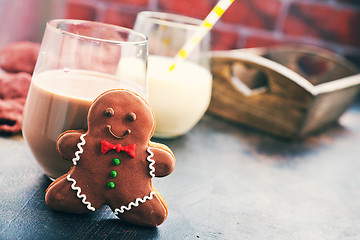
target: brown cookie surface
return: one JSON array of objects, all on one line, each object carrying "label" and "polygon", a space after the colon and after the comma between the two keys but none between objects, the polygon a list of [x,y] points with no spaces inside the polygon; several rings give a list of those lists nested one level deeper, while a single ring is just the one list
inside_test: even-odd
[{"label": "brown cookie surface", "polygon": [[48,187],[45,198],[47,204],[56,210],[74,213],[83,213],[94,211],[104,205],[109,205],[116,215],[125,221],[143,226],[157,226],[165,220],[168,212],[166,203],[158,192],[153,186],[151,181],[153,177],[162,177],[171,173],[175,166],[175,159],[170,149],[162,145],[149,142],[154,130],[154,116],[148,104],[139,96],[127,90],[111,90],[100,95],[90,107],[88,115],[88,132],[74,131],[68,131],[59,136],[57,143],[57,148],[62,157],[73,162],[74,166],[68,173],[59,178]]}]

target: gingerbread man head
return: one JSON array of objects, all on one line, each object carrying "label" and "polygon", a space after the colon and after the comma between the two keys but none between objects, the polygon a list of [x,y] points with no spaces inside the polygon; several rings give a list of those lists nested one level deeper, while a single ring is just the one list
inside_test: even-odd
[{"label": "gingerbread man head", "polygon": [[108,141],[117,140],[125,144],[136,143],[140,144],[149,142],[154,130],[154,116],[148,104],[139,96],[134,93],[127,91],[121,91],[109,91],[99,96],[90,107],[88,115],[88,133],[93,136],[102,138]]},{"label": "gingerbread man head", "polygon": [[74,166],[68,173],[59,178],[48,187],[45,199],[47,204],[56,210],[74,213],[82,213],[94,211],[104,205],[109,205],[122,220],[142,226],[156,226],[162,223],[167,216],[167,205],[162,197],[153,186],[151,181],[152,177],[162,177],[171,173],[175,165],[175,159],[173,153],[165,145],[149,142],[154,130],[154,119],[152,111],[144,99],[132,92],[120,89],[106,92],[99,96],[90,107],[88,115],[88,131],[68,131],[59,136],[57,143],[58,150],[62,157],[73,162]]}]

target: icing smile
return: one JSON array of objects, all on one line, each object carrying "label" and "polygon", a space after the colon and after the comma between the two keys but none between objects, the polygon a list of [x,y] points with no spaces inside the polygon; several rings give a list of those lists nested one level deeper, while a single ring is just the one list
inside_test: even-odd
[{"label": "icing smile", "polygon": [[129,129],[126,130],[122,136],[118,136],[112,132],[112,130],[111,125],[107,125],[107,128],[110,134],[114,137],[118,139],[122,139],[129,135],[131,132],[131,130]]}]

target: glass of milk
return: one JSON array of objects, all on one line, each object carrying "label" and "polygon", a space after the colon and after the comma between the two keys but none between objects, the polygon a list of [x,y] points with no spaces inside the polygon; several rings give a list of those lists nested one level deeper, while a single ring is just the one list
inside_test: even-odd
[{"label": "glass of milk", "polygon": [[53,20],[47,23],[40,50],[24,110],[23,129],[23,135],[35,158],[47,176],[51,178],[56,178],[68,171],[73,164],[62,159],[56,149],[56,140],[61,133],[68,130],[87,129],[87,114],[89,107],[95,98],[105,91],[116,88],[122,88],[131,90],[148,99],[148,83],[146,75],[148,49],[145,35],[123,27],[100,23],[80,20]]},{"label": "glass of milk", "polygon": [[169,69],[173,62],[175,56],[198,27],[201,23],[201,20],[179,15],[166,13],[146,11],[138,13],[135,24],[134,30],[142,33],[148,37],[149,56],[148,63],[149,95],[149,103],[153,110],[156,120],[155,137],[170,138],[179,136],[184,134],[191,130],[202,117],[206,111],[210,101],[212,85],[212,77],[209,70],[209,59],[207,55],[210,45],[210,35],[206,35],[185,61],[176,63],[175,69],[171,71]]}]

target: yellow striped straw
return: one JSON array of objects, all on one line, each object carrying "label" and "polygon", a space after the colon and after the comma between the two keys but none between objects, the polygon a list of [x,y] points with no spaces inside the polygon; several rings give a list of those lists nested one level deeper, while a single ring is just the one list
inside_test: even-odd
[{"label": "yellow striped straw", "polygon": [[219,0],[219,1],[216,5],[203,21],[199,27],[197,31],[196,30],[190,38],[179,51],[175,57],[174,62],[170,67],[169,71],[172,71],[175,67],[176,63],[186,58],[202,39],[212,28],[215,24],[221,17],[223,14],[231,5],[235,0]]}]

